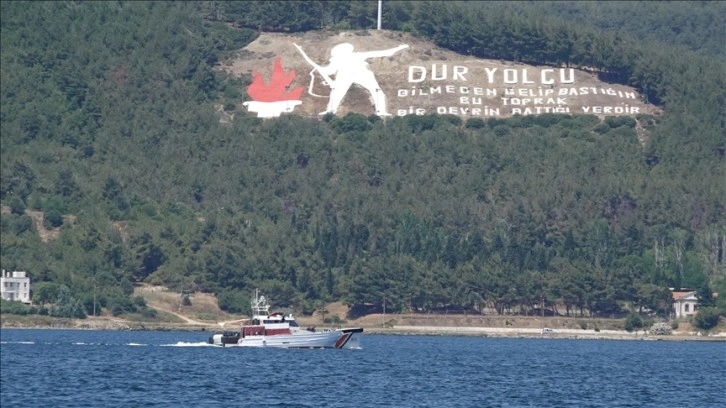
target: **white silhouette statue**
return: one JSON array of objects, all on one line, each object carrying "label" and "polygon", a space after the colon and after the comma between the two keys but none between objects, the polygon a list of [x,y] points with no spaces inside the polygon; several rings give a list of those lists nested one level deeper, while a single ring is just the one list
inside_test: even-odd
[{"label": "white silhouette statue", "polygon": [[379,116],[390,116],[386,107],[386,98],[377,81],[373,72],[369,69],[367,59],[381,57],[389,57],[404,49],[408,48],[408,45],[402,44],[397,47],[385,50],[364,52],[354,52],[354,46],[349,43],[342,43],[333,47],[331,51],[331,57],[327,66],[320,66],[310,59],[298,45],[294,44],[309,64],[314,67],[314,71],[318,71],[331,90],[329,101],[326,110],[319,115],[324,115],[330,113],[335,114],[343,99],[352,85],[357,84],[369,91],[375,109],[375,113]]}]

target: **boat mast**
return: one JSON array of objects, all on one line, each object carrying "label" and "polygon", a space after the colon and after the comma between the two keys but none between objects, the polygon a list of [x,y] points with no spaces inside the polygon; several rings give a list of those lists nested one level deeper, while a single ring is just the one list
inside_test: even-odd
[{"label": "boat mast", "polygon": [[251,307],[253,316],[269,316],[269,305],[266,300],[265,296],[259,296],[259,289],[255,289],[254,295],[251,301]]}]

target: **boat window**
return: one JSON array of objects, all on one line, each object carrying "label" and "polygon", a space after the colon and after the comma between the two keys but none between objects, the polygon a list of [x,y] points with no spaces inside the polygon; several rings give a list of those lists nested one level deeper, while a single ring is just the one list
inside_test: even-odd
[{"label": "boat window", "polygon": [[299,327],[296,321],[294,320],[289,320],[288,322],[290,327]]}]

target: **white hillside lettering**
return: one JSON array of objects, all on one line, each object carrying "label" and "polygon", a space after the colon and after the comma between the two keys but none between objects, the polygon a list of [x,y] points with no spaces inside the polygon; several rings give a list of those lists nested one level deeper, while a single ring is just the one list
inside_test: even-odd
[{"label": "white hillside lettering", "polygon": [[637,90],[624,85],[601,81],[593,70],[554,66],[538,66],[506,61],[474,58],[438,48],[426,41],[401,33],[381,30],[334,33],[322,31],[291,35],[264,33],[241,52],[236,60],[223,64],[222,68],[240,75],[258,75],[264,79],[282,77],[273,71],[276,61],[281,60],[286,72],[300,72],[297,76],[285,76],[291,82],[273,81],[268,85],[281,92],[305,89],[294,109],[281,110],[282,114],[291,113],[311,116],[356,113],[364,115],[397,116],[436,114],[451,114],[466,118],[477,117],[507,118],[513,115],[578,114],[605,116],[619,116],[661,113],[659,108],[646,102]]}]

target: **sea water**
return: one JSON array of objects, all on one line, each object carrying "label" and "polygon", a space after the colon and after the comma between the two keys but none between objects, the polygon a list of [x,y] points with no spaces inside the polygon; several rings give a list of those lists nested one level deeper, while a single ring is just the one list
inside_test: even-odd
[{"label": "sea water", "polygon": [[726,407],[726,342],[692,342],[489,338],[475,337],[361,335],[358,349],[293,350],[221,347],[207,345],[207,332],[161,332],[1,329],[0,334],[0,407],[29,407],[435,407]]}]

